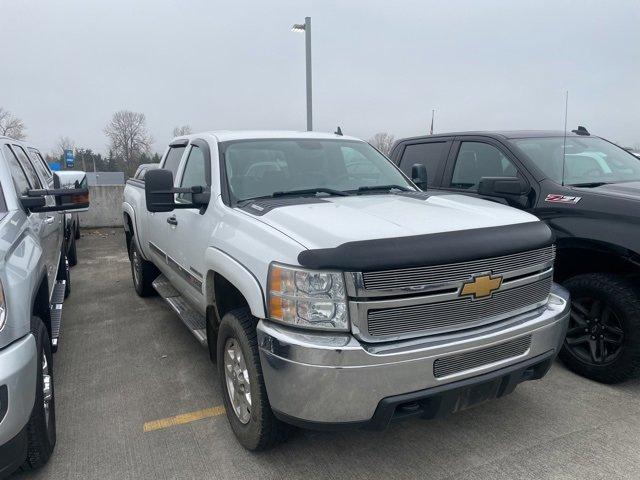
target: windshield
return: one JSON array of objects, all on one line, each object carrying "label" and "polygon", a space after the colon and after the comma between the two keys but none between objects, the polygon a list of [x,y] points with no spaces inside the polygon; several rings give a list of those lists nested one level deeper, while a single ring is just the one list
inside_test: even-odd
[{"label": "windshield", "polygon": [[404,189],[415,189],[389,160],[365,142],[345,140],[279,139],[277,140],[254,140],[233,142],[227,145],[224,154],[227,179],[232,198],[237,201],[301,190],[300,195],[308,194],[329,195],[343,192],[352,193],[375,193],[376,189],[365,188],[380,186],[380,192],[388,191],[394,186]]},{"label": "windshield", "polygon": [[528,155],[535,164],[550,178],[558,183],[563,183],[563,167],[562,162],[563,150],[567,153],[564,169],[564,185],[614,183],[619,182],[640,181],[640,160],[621,148],[597,137],[566,137],[566,147],[563,146],[564,138],[559,137],[516,139],[512,141]]}]

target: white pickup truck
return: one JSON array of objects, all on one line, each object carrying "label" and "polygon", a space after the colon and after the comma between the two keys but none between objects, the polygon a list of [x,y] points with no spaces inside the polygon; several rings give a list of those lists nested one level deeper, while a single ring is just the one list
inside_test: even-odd
[{"label": "white pickup truck", "polygon": [[[534,216],[503,205],[456,194],[419,191],[411,180],[368,143],[342,135],[289,132],[211,132],[176,138],[165,152],[159,169],[148,170],[143,180],[128,180],[124,194],[123,215],[135,289],[142,296],[158,293],[170,304],[217,364],[227,417],[239,442],[251,451],[265,448],[284,438],[288,424],[325,430],[347,426],[383,428],[392,420],[413,416],[433,419],[512,392],[519,382],[544,377],[563,342],[568,320],[568,293],[552,281],[555,250],[551,230]],[[419,184],[425,183],[425,167],[417,164],[412,176]]]}]

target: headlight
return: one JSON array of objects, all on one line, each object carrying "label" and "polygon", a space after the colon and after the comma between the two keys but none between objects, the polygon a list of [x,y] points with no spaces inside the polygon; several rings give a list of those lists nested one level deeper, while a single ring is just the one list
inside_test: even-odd
[{"label": "headlight", "polygon": [[0,283],[0,331],[2,330],[6,322],[7,316],[6,301],[3,286],[1,281]]},{"label": "headlight", "polygon": [[271,319],[292,325],[309,328],[347,331],[349,327],[343,274],[338,272],[314,271],[272,263],[269,270],[268,287],[268,295],[269,315]]}]

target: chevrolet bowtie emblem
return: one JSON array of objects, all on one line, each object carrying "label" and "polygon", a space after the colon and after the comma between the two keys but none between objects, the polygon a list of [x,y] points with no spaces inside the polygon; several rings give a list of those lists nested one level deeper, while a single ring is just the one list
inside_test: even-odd
[{"label": "chevrolet bowtie emblem", "polygon": [[474,299],[489,297],[495,290],[499,289],[502,283],[502,276],[497,275],[493,276],[489,274],[476,275],[471,281],[469,281],[464,283],[459,296],[467,296],[472,295]]}]

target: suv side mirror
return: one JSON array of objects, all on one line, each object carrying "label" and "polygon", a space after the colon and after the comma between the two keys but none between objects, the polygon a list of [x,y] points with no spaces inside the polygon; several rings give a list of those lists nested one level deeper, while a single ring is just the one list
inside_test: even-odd
[{"label": "suv side mirror", "polygon": [[428,178],[425,164],[417,163],[412,166],[412,172],[411,177],[413,182],[422,190],[426,190],[427,188]]},{"label": "suv side mirror", "polygon": [[147,171],[144,178],[145,186],[145,199],[148,212],[168,212],[173,211],[175,207],[173,187],[173,175],[172,171],[161,169]]},{"label": "suv side mirror", "polygon": [[526,198],[524,198],[531,190],[530,185],[523,179],[516,177],[482,177],[479,183],[478,190],[478,195],[501,198],[514,202],[522,206],[526,206]]},{"label": "suv side mirror", "polygon": [[[89,193],[86,176],[85,172],[77,171],[71,172],[54,172],[54,189],[32,189],[27,192],[26,196],[23,196],[19,199],[24,207],[33,212],[40,212],[57,211],[61,212],[72,211],[86,211],[89,206]],[[53,196],[56,204],[52,206],[46,206],[46,196]]]}]

